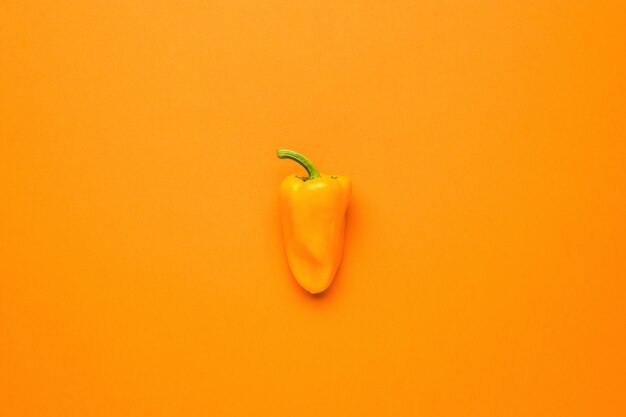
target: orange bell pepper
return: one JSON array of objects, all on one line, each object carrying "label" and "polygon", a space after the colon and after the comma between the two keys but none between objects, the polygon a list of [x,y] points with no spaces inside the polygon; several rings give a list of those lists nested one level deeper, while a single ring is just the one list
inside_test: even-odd
[{"label": "orange bell pepper", "polygon": [[332,282],[342,259],[344,242],[345,218],[351,195],[351,181],[346,176],[322,175],[307,158],[296,152],[282,149],[277,151],[277,156],[281,159],[285,158],[294,160],[306,169],[308,177],[289,175],[283,181],[280,187],[280,205],[283,236],[288,263],[295,279],[304,289],[313,294],[320,293],[327,289]]}]

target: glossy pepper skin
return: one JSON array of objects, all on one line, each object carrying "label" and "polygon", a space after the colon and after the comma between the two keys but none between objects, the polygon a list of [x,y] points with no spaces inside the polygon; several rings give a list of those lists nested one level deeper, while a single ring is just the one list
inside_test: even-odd
[{"label": "glossy pepper skin", "polygon": [[277,150],[277,157],[292,159],[307,169],[308,177],[289,175],[283,181],[280,187],[280,203],[281,219],[284,242],[288,263],[296,280],[304,289],[313,294],[320,293],[327,289],[331,284],[342,259],[344,242],[345,216],[350,200],[352,184],[346,176],[321,175],[309,160],[296,152],[287,150]]}]

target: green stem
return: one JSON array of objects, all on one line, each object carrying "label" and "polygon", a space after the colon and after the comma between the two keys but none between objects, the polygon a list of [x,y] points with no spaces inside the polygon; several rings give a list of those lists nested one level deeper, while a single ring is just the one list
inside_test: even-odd
[{"label": "green stem", "polygon": [[309,176],[307,179],[311,179],[320,178],[321,176],[315,167],[308,158],[294,151],[283,149],[279,149],[281,150],[277,150],[277,154],[278,158],[283,159],[290,159],[295,161],[305,168]]}]

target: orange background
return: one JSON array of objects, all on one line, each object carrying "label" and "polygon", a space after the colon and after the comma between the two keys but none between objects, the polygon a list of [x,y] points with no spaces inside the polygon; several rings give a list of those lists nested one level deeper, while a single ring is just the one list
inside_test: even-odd
[{"label": "orange background", "polygon": [[[567,1],[193,1],[21,2],[4,0],[0,5],[0,399],[1,416],[623,416],[626,412],[626,69],[625,2]],[[302,171],[293,162],[277,160],[274,151],[281,146],[307,154],[322,172],[348,175],[355,182],[343,265],[331,289],[322,297],[309,297],[291,278],[283,252],[277,209],[278,186],[284,175]]]}]

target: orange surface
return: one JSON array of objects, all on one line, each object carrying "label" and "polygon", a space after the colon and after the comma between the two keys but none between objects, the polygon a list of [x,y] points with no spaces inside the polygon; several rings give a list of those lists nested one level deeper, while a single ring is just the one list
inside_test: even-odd
[{"label": "orange surface", "polygon": [[[2,0],[0,12],[0,416],[622,416],[626,414],[626,43],[624,2],[508,1],[189,1],[23,2]],[[310,297],[289,276],[279,229],[278,188],[283,177],[299,168],[274,156],[279,146],[298,150],[311,158],[321,171],[348,175],[354,182],[344,261],[335,282],[323,297]]]}]

